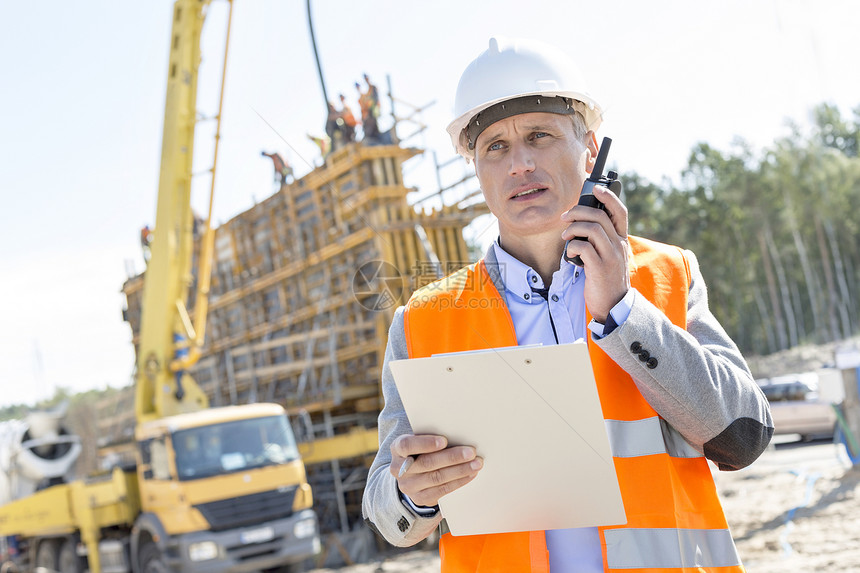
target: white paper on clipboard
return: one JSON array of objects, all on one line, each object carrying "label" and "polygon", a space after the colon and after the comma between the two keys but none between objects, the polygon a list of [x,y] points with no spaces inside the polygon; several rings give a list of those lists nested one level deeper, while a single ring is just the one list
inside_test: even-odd
[{"label": "white paper on clipboard", "polygon": [[452,353],[426,358],[392,361],[390,366],[414,434],[444,434],[452,445],[474,445],[485,464],[473,481],[439,500],[440,509],[453,535],[466,535],[624,524],[626,519],[586,343],[580,342],[562,345],[514,347],[483,352]]}]

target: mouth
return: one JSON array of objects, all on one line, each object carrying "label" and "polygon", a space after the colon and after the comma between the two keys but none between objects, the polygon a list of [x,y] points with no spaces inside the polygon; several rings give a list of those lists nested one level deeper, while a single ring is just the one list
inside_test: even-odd
[{"label": "mouth", "polygon": [[544,187],[529,187],[531,188],[524,189],[511,196],[510,199],[516,200],[534,196],[544,192],[548,189]]}]

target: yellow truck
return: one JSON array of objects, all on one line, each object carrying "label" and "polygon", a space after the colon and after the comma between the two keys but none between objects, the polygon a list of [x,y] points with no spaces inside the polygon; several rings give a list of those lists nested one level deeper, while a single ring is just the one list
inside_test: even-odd
[{"label": "yellow truck", "polygon": [[320,544],[310,488],[283,409],[276,404],[256,404],[204,410],[152,420],[137,427],[138,460],[135,472],[116,468],[107,476],[52,486],[0,507],[0,535],[5,536],[9,560],[18,571],[30,571],[39,567],[64,573],[163,572],[290,570],[299,562],[319,552]]},{"label": "yellow truck", "polygon": [[[275,403],[209,408],[206,396],[187,372],[197,359],[205,331],[212,243],[212,229],[207,221],[201,253],[195,253],[190,193],[196,112],[197,73],[200,60],[200,36],[209,0],[177,0],[174,5],[156,221],[146,273],[135,379],[136,466],[94,478],[49,486],[0,506],[0,536],[8,560],[3,567],[23,572],[43,568],[64,573],[120,573],[290,571],[320,550],[319,531],[310,486],[284,409]],[[196,290],[192,294],[192,261],[199,261]],[[194,312],[185,305],[194,294]]]}]

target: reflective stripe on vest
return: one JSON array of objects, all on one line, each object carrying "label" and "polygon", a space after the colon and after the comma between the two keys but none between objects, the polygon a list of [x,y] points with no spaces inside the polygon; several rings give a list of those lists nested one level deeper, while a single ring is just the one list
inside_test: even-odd
[{"label": "reflective stripe on vest", "polygon": [[645,419],[629,421],[617,420],[605,420],[606,427],[613,456],[624,458],[661,454],[666,454],[678,458],[692,458],[703,457],[701,453],[696,450],[671,426],[657,416]]},{"label": "reflective stripe on vest", "polygon": [[670,569],[700,567],[725,567],[740,566],[741,563],[729,530],[675,529],[627,529],[605,530],[605,536],[607,551],[607,562],[610,569]]}]

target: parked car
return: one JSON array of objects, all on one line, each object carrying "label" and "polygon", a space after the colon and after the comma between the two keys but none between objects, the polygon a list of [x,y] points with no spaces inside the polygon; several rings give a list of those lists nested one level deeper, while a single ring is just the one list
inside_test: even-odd
[{"label": "parked car", "polygon": [[769,402],[774,423],[775,435],[800,434],[802,441],[817,437],[833,436],[836,422],[836,415],[830,402],[819,398],[817,385],[810,379],[784,378],[760,380],[758,382]]}]

